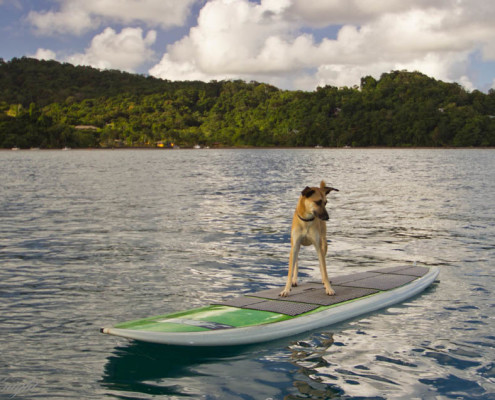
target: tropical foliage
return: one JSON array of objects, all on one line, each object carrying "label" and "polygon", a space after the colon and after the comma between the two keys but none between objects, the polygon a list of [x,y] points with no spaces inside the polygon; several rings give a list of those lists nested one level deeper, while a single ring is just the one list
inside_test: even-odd
[{"label": "tropical foliage", "polygon": [[219,146],[495,146],[495,90],[486,94],[479,91],[468,92],[456,83],[445,83],[416,72],[395,71],[384,74],[377,80],[370,76],[362,78],[359,87],[320,87],[313,92],[281,90],[265,83],[239,81],[175,82],[115,71],[105,71],[55,62],[21,58],[5,62],[0,59],[0,147],[30,147],[57,148],[61,147],[170,146],[174,144],[182,146],[202,145]]}]

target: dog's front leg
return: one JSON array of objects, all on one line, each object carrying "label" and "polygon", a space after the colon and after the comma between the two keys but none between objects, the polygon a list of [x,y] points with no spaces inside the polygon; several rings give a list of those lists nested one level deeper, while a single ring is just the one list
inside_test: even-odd
[{"label": "dog's front leg", "polygon": [[292,279],[292,285],[293,287],[297,287],[298,286],[297,282],[298,276],[298,260],[296,256],[296,259],[294,263],[294,267]]},{"label": "dog's front leg", "polygon": [[326,294],[332,296],[330,295],[335,295],[335,291],[332,288],[329,281],[328,277],[325,257],[325,253],[326,253],[322,247],[324,246],[316,246],[316,249],[318,254],[320,271]]},{"label": "dog's front leg", "polygon": [[297,268],[297,261],[301,243],[300,241],[296,241],[291,248],[289,260],[289,268],[287,281],[286,285],[284,289],[279,296],[283,297],[287,297],[291,291],[292,283],[293,275],[294,277],[295,268]]}]

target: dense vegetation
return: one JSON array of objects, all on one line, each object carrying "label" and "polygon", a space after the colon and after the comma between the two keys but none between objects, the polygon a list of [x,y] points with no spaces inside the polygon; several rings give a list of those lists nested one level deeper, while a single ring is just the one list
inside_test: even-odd
[{"label": "dense vegetation", "polygon": [[360,87],[322,87],[313,92],[285,91],[263,83],[237,81],[175,82],[115,71],[105,71],[55,62],[22,58],[5,62],[0,59],[0,148],[18,147],[29,148],[144,146],[170,145],[191,146],[196,144],[216,146],[495,146],[495,90],[485,94],[479,91],[468,92],[456,83],[445,83],[416,72],[395,71],[383,74],[379,80],[369,76],[362,78]]}]

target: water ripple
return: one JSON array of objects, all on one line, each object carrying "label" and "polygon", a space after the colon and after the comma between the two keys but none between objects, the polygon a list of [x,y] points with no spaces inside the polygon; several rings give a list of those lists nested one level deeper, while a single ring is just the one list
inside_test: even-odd
[{"label": "water ripple", "polygon": [[[494,282],[495,237],[495,151],[485,150],[276,150],[0,152],[3,177],[0,201],[0,325],[4,339],[0,344],[0,395],[12,396],[7,389],[18,383],[31,390],[25,398],[175,398],[229,399],[306,398],[383,399],[437,398],[492,399],[495,392]],[[287,271],[291,218],[299,193],[307,185],[316,185],[322,179],[341,190],[329,198],[329,273],[333,275],[415,262],[441,267],[440,283],[410,301],[346,323],[269,344],[218,351],[190,351],[128,342],[99,335],[98,328],[106,324],[196,307],[239,294],[283,285]],[[301,251],[301,280],[319,279],[318,262],[313,248]]]}]

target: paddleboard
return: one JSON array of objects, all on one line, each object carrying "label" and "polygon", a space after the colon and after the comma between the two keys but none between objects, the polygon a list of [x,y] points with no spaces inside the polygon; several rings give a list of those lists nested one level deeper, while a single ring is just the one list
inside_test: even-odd
[{"label": "paddleboard", "polygon": [[408,265],[351,274],[332,278],[332,286],[336,292],[335,296],[327,296],[321,283],[306,283],[292,289],[290,296],[283,298],[278,296],[282,288],[270,289],[246,295],[215,304],[196,309],[121,323],[101,329],[102,333],[145,342],[181,346],[230,346],[251,344],[265,342],[295,335],[327,326],[363,315],[401,302],[420,293],[435,281],[439,273],[438,267],[409,266]]}]

